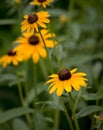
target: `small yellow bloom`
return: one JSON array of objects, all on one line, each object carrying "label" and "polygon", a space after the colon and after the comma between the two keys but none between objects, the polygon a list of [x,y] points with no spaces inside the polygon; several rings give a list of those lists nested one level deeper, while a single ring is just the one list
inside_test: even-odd
[{"label": "small yellow bloom", "polygon": [[[35,33],[35,34],[32,32],[27,32],[23,33],[23,36],[17,39],[16,42],[20,44],[14,49],[23,55],[24,59],[24,60],[28,60],[31,56],[32,58],[35,64],[36,63],[39,61],[40,57],[40,56],[44,58],[46,58],[47,54],[45,49],[44,46],[43,41],[39,33]],[[41,33],[44,39],[46,46],[52,48],[54,47],[54,43],[56,43],[52,41],[54,40],[48,39],[52,37],[52,33],[51,35],[48,30],[43,30],[45,29],[41,30]]]},{"label": "small yellow bloom", "polygon": [[20,0],[14,0],[15,4],[19,5],[19,3],[20,5],[22,1]]},{"label": "small yellow bloom", "polygon": [[34,0],[29,4],[34,5],[40,6],[41,4],[45,9],[46,7],[46,6],[50,4],[50,3],[54,1],[52,0]]},{"label": "small yellow bloom", "polygon": [[99,114],[101,115],[94,115],[94,117],[98,120],[102,121],[103,123],[103,114]]},{"label": "small yellow bloom", "polygon": [[80,90],[80,86],[85,87],[86,87],[86,82],[85,82],[87,79],[83,77],[87,75],[86,74],[82,72],[80,72],[74,73],[78,70],[76,68],[72,70],[71,70],[67,68],[63,68],[65,69],[61,69],[60,72],[59,70],[57,74],[53,74],[48,77],[50,78],[46,83],[46,84],[50,83],[49,88],[49,92],[50,94],[54,92],[55,90],[57,95],[57,96],[61,96],[64,90],[67,92],[71,92],[72,90],[73,89],[78,91]]},{"label": "small yellow bloom", "polygon": [[48,12],[44,11],[41,11],[37,13],[33,13],[29,15],[25,15],[24,18],[25,20],[21,23],[22,27],[21,25],[21,31],[35,32],[34,31],[35,29],[38,33],[38,29],[39,27],[46,28],[47,28],[47,25],[45,25],[51,21],[47,18],[50,16]]},{"label": "small yellow bloom", "polygon": [[59,19],[61,23],[67,23],[68,21],[68,17],[65,15],[60,15]]},{"label": "small yellow bloom", "polygon": [[0,58],[0,65],[1,63],[2,67],[6,67],[8,64],[19,65],[17,64],[23,60],[22,56],[17,53],[16,51],[10,50],[11,51],[7,51],[9,52]]}]

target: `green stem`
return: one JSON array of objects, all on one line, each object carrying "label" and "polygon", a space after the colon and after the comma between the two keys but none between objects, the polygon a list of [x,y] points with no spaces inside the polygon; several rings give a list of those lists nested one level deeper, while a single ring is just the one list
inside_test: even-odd
[{"label": "green stem", "polygon": [[24,86],[24,90],[26,98],[28,95],[28,87],[25,81]]},{"label": "green stem", "polygon": [[[91,126],[90,130],[94,130],[94,129],[96,122],[96,120],[92,115],[91,120]],[[99,100],[96,100],[96,104],[97,106],[100,105],[99,102]],[[98,114],[96,112],[93,114]]]},{"label": "green stem", "polygon": [[34,83],[33,85],[34,89],[34,94],[35,96],[34,99],[35,97],[34,102],[38,101],[37,100],[37,69],[35,64],[33,67],[33,71]]},{"label": "green stem", "polygon": [[72,19],[72,15],[74,3],[74,0],[70,0],[69,2],[68,11],[70,19],[71,21]]},{"label": "green stem", "polygon": [[79,98],[81,94],[81,89],[78,93],[78,95],[75,102],[74,107],[74,111],[73,109],[74,113],[76,110],[79,99]]},{"label": "green stem", "polygon": [[64,111],[64,113],[67,119],[71,130],[75,130],[74,129],[71,119],[69,115],[66,107],[63,102],[64,101],[61,101]]},{"label": "green stem", "polygon": [[49,79],[48,78],[48,73],[46,65],[44,61],[43,60],[42,58],[39,63],[42,70],[43,75],[45,80]]},{"label": "green stem", "polygon": [[59,127],[59,119],[60,113],[57,109],[55,112],[55,117],[54,128],[58,129]]},{"label": "green stem", "polygon": [[53,71],[51,63],[49,56],[49,55],[46,45],[45,41],[39,28],[39,32],[43,42],[45,48],[47,53],[47,57],[48,63],[50,65],[48,65],[50,69],[51,73],[53,73]]},{"label": "green stem", "polygon": [[22,87],[20,83],[19,82],[17,83],[18,89],[20,100],[22,104],[23,106],[24,104],[22,91]]},{"label": "green stem", "polygon": [[[25,106],[24,101],[23,95],[22,88],[21,84],[18,78],[18,74],[16,72],[17,80],[17,85],[20,99],[22,106]],[[32,126],[31,121],[29,114],[25,114],[26,118],[30,128],[30,130],[32,130]]]},{"label": "green stem", "polygon": [[95,120],[93,116],[92,118],[91,122],[91,126],[90,130],[94,130],[94,128]]},{"label": "green stem", "polygon": [[71,109],[73,117],[76,130],[80,130],[77,118],[76,117],[75,110],[74,112],[75,108],[74,110],[73,99],[71,93],[69,93],[69,102]]},{"label": "green stem", "polygon": [[[22,105],[23,107],[24,105],[23,96],[22,92],[22,88],[20,87],[22,87],[20,83],[18,82],[17,86],[18,86],[19,95]],[[29,114],[27,114],[25,115],[30,128],[30,130],[31,130],[32,126],[31,121]]]}]

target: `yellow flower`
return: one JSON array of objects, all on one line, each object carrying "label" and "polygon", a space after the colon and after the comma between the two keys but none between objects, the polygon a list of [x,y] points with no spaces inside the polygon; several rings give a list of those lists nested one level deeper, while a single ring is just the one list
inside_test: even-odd
[{"label": "yellow flower", "polygon": [[24,18],[25,20],[21,23],[22,27],[21,25],[21,31],[26,31],[31,32],[29,31],[34,32],[35,29],[38,33],[38,28],[39,26],[43,28],[44,28],[48,27],[45,25],[51,21],[47,18],[50,16],[48,12],[44,11],[41,11],[37,13],[33,13],[29,15],[25,15]]},{"label": "yellow flower", "polygon": [[103,123],[103,114],[99,114],[101,115],[94,115],[94,117],[98,120],[102,121]]},{"label": "yellow flower", "polygon": [[61,23],[65,23],[64,24],[68,22],[68,17],[65,15],[60,15],[59,19]]},{"label": "yellow flower", "polygon": [[9,51],[8,52],[8,53],[1,57],[0,60],[0,64],[4,67],[8,66],[7,65],[12,63],[14,65],[19,65],[17,64],[23,60],[22,56],[17,53],[16,51],[11,50]]},{"label": "yellow flower", "polygon": [[69,68],[65,68],[60,70],[59,70],[57,74],[53,74],[48,77],[50,78],[46,83],[46,84],[50,83],[49,88],[49,92],[50,94],[54,92],[55,90],[57,95],[57,96],[61,96],[64,90],[67,92],[71,92],[73,87],[74,91],[75,90],[79,91],[80,90],[80,86],[85,87],[86,87],[86,82],[85,82],[87,79],[83,77],[87,75],[86,74],[82,72],[80,72],[74,73],[78,70],[76,68],[72,70],[68,69]]},{"label": "yellow flower", "polygon": [[[39,33],[35,33],[35,34],[32,32],[27,32],[23,33],[23,36],[17,39],[16,42],[17,42],[20,44],[14,49],[23,55],[24,59],[24,60],[28,60],[31,56],[32,58],[35,64],[36,63],[39,61],[40,57],[40,56],[44,58],[47,56],[46,50],[45,50],[43,42],[41,37]],[[48,30],[41,30],[41,33],[43,37],[47,47],[52,47],[50,48],[54,47],[54,42],[51,40],[48,39],[51,38],[52,34],[50,34]]]},{"label": "yellow flower", "polygon": [[46,6],[50,4],[50,3],[54,1],[52,0],[32,0],[34,1],[30,3],[33,5],[41,6],[39,5],[42,5],[45,9],[46,7]]}]

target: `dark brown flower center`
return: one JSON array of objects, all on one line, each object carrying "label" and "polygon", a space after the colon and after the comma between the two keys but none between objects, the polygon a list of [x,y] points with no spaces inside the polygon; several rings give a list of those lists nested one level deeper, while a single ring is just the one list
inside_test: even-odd
[{"label": "dark brown flower center", "polygon": [[38,0],[38,2],[42,2],[40,3],[47,1],[45,0]]},{"label": "dark brown flower center", "polygon": [[61,81],[67,80],[70,79],[71,75],[71,73],[69,69],[67,68],[65,68],[63,69],[58,72],[58,76]]},{"label": "dark brown flower center", "polygon": [[33,35],[30,37],[29,38],[29,42],[31,45],[35,45],[39,43],[39,38],[37,36]]},{"label": "dark brown flower center", "polygon": [[15,56],[16,54],[17,53],[11,50],[9,52],[8,50],[8,54],[7,52],[8,56]]},{"label": "dark brown flower center", "polygon": [[32,24],[38,20],[38,16],[34,13],[35,14],[30,14],[27,20],[28,20],[28,23]]}]

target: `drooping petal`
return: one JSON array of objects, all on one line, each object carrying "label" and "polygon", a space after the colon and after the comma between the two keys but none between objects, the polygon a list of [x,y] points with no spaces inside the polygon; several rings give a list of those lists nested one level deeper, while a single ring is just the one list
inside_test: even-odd
[{"label": "drooping petal", "polygon": [[57,84],[54,84],[50,90],[49,93],[51,94],[58,88]]},{"label": "drooping petal", "polygon": [[33,53],[32,57],[35,64],[36,63],[39,61],[39,54],[37,53]]},{"label": "drooping petal", "polygon": [[68,81],[64,81],[64,87],[67,92],[71,92],[72,87],[71,86],[70,82]]},{"label": "drooping petal", "polygon": [[64,88],[63,83],[62,81],[58,86],[57,90],[56,91],[57,96],[61,96],[63,92]]},{"label": "drooping petal", "polygon": [[42,47],[39,49],[38,50],[39,53],[44,59],[47,55],[46,50]]}]

